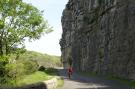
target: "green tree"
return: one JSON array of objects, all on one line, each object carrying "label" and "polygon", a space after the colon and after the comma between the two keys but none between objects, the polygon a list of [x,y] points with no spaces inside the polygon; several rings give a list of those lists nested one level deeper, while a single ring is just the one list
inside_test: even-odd
[{"label": "green tree", "polygon": [[21,0],[0,0],[0,56],[5,55],[7,55],[14,52],[19,48],[24,48],[24,41],[27,39],[31,40],[35,40],[40,38],[42,34],[51,32],[53,30],[48,26],[47,21],[44,20],[42,16],[42,11],[40,11],[35,7],[29,4],[25,3]]},{"label": "green tree", "polygon": [[[44,20],[42,16],[42,11],[40,11],[35,7],[29,4],[25,3],[21,0],[0,0],[0,85],[4,80],[6,83],[6,77],[8,73],[8,71],[6,71],[6,66],[9,62],[9,55],[7,54],[15,54],[17,55],[15,59],[18,59],[20,53],[22,53],[26,50],[24,50],[25,47],[24,42],[26,39],[31,40],[35,40],[40,38],[43,34],[48,33],[52,31],[51,27],[48,26],[47,21]],[[18,68],[19,65],[15,65],[15,68]]]}]

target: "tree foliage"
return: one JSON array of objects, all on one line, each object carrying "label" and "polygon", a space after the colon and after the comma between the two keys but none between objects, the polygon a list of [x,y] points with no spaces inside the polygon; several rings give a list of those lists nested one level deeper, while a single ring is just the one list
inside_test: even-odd
[{"label": "tree foliage", "polygon": [[[33,72],[37,69],[37,65],[36,62],[28,60],[27,61],[23,61],[18,63],[19,55],[21,53],[23,53],[27,50],[23,49],[25,48],[24,42],[26,39],[31,40],[35,40],[40,38],[43,34],[51,32],[52,30],[47,23],[48,22],[44,20],[42,16],[42,11],[40,11],[35,7],[30,4],[25,3],[21,0],[0,0],[0,84],[5,83],[7,77],[21,76],[19,75],[22,74],[26,72],[29,73]],[[16,54],[16,56],[15,58],[17,63],[13,63],[13,61],[11,62],[9,54],[11,55]],[[5,82],[3,82],[4,80]],[[30,69],[31,68],[33,69]]]},{"label": "tree foliage", "polygon": [[0,55],[7,54],[5,55],[9,54],[14,51],[19,47],[20,48],[24,47],[24,43],[25,39],[29,39],[30,40],[34,39],[39,39],[43,33],[44,35],[45,31],[47,33],[53,30],[48,26],[47,21],[44,20],[42,16],[42,12],[40,11],[35,7],[29,4],[22,2],[22,0],[0,0]]}]

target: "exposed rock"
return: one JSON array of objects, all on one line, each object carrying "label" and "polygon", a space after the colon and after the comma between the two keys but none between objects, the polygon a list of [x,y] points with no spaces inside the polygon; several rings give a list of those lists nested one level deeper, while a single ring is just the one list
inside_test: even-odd
[{"label": "exposed rock", "polygon": [[63,31],[62,38],[60,42],[62,54],[62,59],[65,67],[68,66],[68,61],[69,57],[71,57],[73,61],[73,68],[79,71],[91,71],[96,72],[100,74],[110,74],[116,76],[123,77],[129,79],[133,79],[135,80],[135,31],[135,0],[69,0],[68,4],[66,6],[65,10],[63,11],[62,22]]}]

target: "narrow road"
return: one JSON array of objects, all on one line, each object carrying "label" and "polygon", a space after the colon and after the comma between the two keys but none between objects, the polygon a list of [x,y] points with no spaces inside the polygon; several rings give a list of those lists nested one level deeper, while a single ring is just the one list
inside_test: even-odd
[{"label": "narrow road", "polygon": [[113,81],[105,80],[101,78],[89,77],[81,76],[75,73],[73,75],[71,79],[68,79],[66,72],[67,71],[63,69],[59,69],[59,72],[60,76],[64,78],[64,87],[63,85],[62,89],[131,89],[127,87],[127,86],[119,84]]}]

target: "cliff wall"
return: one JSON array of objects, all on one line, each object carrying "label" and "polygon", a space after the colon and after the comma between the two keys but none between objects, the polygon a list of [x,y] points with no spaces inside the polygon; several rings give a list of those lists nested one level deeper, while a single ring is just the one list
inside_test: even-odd
[{"label": "cliff wall", "polygon": [[62,21],[62,26],[63,30],[62,37],[60,41],[61,48],[62,54],[62,60],[65,68],[66,67],[68,66],[69,59],[72,59],[74,69],[80,71],[92,71],[102,75],[110,74],[116,76],[123,77],[129,79],[134,79],[135,81],[135,0],[69,0],[69,1],[63,13],[61,21]]}]

